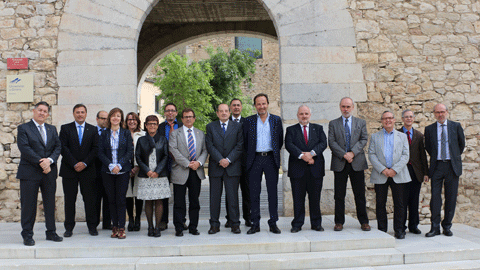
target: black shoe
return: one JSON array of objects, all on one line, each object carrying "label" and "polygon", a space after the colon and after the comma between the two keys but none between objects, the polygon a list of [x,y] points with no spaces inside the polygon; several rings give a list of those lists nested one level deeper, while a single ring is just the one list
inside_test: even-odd
[{"label": "black shoe", "polygon": [[175,236],[180,237],[181,237],[185,234],[182,233],[184,232],[180,230],[175,232]]},{"label": "black shoe", "polygon": [[25,237],[23,242],[25,246],[34,246],[35,244],[35,242],[32,237]]},{"label": "black shoe", "polygon": [[255,234],[256,232],[260,232],[260,227],[258,226],[252,225],[251,227],[247,232],[247,234]]},{"label": "black shoe", "polygon": [[183,230],[188,230],[188,227],[184,221],[183,226]]},{"label": "black shoe", "polygon": [[448,237],[453,236],[453,232],[449,229],[445,229],[444,228],[443,233],[445,236],[450,236]]},{"label": "black shoe", "polygon": [[161,235],[161,231],[159,227],[154,229],[154,233],[153,237],[160,237]]},{"label": "black shoe", "polygon": [[141,225],[141,220],[140,218],[142,217],[138,216],[136,217],[135,218],[135,222],[133,228],[134,231],[140,231]]},{"label": "black shoe", "polygon": [[66,230],[63,235],[64,237],[68,237],[67,238],[72,236],[73,234],[74,233],[70,230]]},{"label": "black shoe", "polygon": [[245,226],[250,227],[252,226],[252,222],[249,220],[245,220]]},{"label": "black shoe", "polygon": [[162,231],[166,230],[167,228],[168,230],[168,224],[165,222],[160,222],[159,229]]},{"label": "black shoe", "polygon": [[211,226],[208,232],[208,234],[215,234],[220,231],[220,228],[215,226]]},{"label": "black shoe", "polygon": [[421,234],[421,231],[417,228],[412,228],[414,229],[409,229],[409,233],[410,232],[414,234]]},{"label": "black shoe", "polygon": [[396,239],[405,239],[405,232],[398,232],[400,233],[395,232],[395,235],[394,235]]},{"label": "black shoe", "polygon": [[274,233],[275,234],[280,234],[281,232],[281,230],[276,226],[278,225],[274,225],[270,226],[270,232]]},{"label": "black shoe", "polygon": [[63,238],[59,236],[55,233],[51,233],[53,234],[50,234],[46,236],[46,240],[54,241],[55,242],[59,242],[63,241]]},{"label": "black shoe", "polygon": [[319,231],[324,231],[324,229],[320,224],[319,226],[315,226],[311,228],[312,230]]},{"label": "black shoe", "polygon": [[129,223],[127,227],[127,230],[131,232],[132,231],[134,231],[134,222],[130,221],[129,222]]},{"label": "black shoe", "polygon": [[436,229],[432,229],[424,236],[429,237],[433,237],[437,235],[440,235],[440,231],[439,229],[435,230]]},{"label": "black shoe", "polygon": [[154,227],[153,226],[149,226],[148,229],[147,236],[151,237],[154,236]]},{"label": "black shoe", "polygon": [[240,227],[238,226],[232,226],[231,228],[231,232],[235,234],[240,234],[241,232]]},{"label": "black shoe", "polygon": [[189,229],[189,233],[193,235],[200,235],[199,231],[196,229]]},{"label": "black shoe", "polygon": [[98,232],[96,228],[91,229],[89,230],[89,234],[93,236],[97,236],[98,234]]},{"label": "black shoe", "polygon": [[291,233],[296,233],[300,231],[301,231],[301,227],[292,227],[291,229]]},{"label": "black shoe", "polygon": [[232,226],[230,221],[227,221],[225,224],[225,228],[231,228]]}]

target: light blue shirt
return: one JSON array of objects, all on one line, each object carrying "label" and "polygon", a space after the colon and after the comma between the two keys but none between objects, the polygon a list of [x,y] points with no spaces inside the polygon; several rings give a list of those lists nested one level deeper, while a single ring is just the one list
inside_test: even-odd
[{"label": "light blue shirt", "polygon": [[267,113],[267,117],[264,123],[262,121],[259,115],[257,113],[257,139],[256,152],[268,152],[273,151],[273,149],[271,139],[271,133],[269,119],[270,115],[271,114]]},{"label": "light blue shirt", "polygon": [[384,154],[386,162],[386,167],[388,168],[392,168],[393,162],[394,141],[394,133],[393,129],[389,134],[385,129],[383,129],[384,133]]},{"label": "light blue shirt", "polygon": [[343,127],[345,127],[345,120],[348,119],[348,125],[350,130],[350,134],[352,134],[352,121],[353,117],[351,115],[349,118],[345,118],[342,114]]},{"label": "light blue shirt", "polygon": [[[442,127],[440,123],[438,121],[437,123],[437,134],[438,148],[437,160],[442,160],[441,155],[441,141]],[[443,132],[445,132],[446,142],[446,160],[450,160],[451,159],[450,157],[449,148],[448,131],[447,120],[444,120],[446,121],[442,124],[445,124]]]},{"label": "light blue shirt", "polygon": [[[408,136],[406,137],[410,137],[410,140],[413,140],[413,127],[409,130],[408,130],[403,126],[402,128],[403,132]],[[407,131],[411,132],[410,133],[410,135],[407,134]]]},{"label": "light blue shirt", "polygon": [[[170,126],[168,122],[169,121],[165,121],[166,125],[165,126],[165,136],[168,142],[169,138]],[[175,131],[178,127],[178,125],[177,120],[174,120],[174,129]]]}]

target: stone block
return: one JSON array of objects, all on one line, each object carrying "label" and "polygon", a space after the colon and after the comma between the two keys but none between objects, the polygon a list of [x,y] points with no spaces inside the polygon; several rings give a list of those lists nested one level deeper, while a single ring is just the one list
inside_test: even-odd
[{"label": "stone block", "polygon": [[3,51],[8,50],[9,46],[8,48],[8,41],[0,40],[0,51]]},{"label": "stone block", "polygon": [[9,123],[20,123],[21,121],[21,114],[19,112],[15,111],[6,111],[4,116],[3,121]]},{"label": "stone block", "polygon": [[394,48],[393,44],[392,43],[389,38],[388,38],[384,35],[379,35],[377,38],[368,40],[369,48],[371,52],[376,52],[374,53],[381,52],[392,52]]},{"label": "stone block", "polygon": [[35,37],[37,34],[36,30],[32,28],[28,28],[30,29],[22,30],[20,34],[21,34],[21,37]]},{"label": "stone block", "polygon": [[17,144],[12,143],[10,146],[10,157],[13,158],[20,158],[21,153],[20,152],[18,147]]},{"label": "stone block", "polygon": [[49,15],[54,14],[55,10],[54,4],[37,4],[36,7],[36,11],[37,15]]},{"label": "stone block", "polygon": [[73,33],[59,32],[59,38],[58,49],[63,51],[70,50],[97,50],[120,49],[136,49],[136,40],[134,39],[117,38],[111,37],[104,37],[92,35],[74,34]]},{"label": "stone block", "polygon": [[125,0],[123,1],[127,2],[132,5],[138,8],[143,11],[147,11],[151,9],[154,1],[140,0]]},{"label": "stone block", "polygon": [[0,28],[10,28],[14,26],[15,24],[15,20],[11,19],[13,20],[1,20],[0,23]]},{"label": "stone block", "polygon": [[58,58],[58,66],[62,66],[95,65],[113,65],[136,64],[136,51],[133,49],[129,49],[127,50],[109,50],[87,51],[63,51],[59,53]]},{"label": "stone block", "polygon": [[385,30],[386,33],[391,34],[402,34],[407,32],[408,30],[408,26],[406,21],[402,20],[385,20],[381,26],[381,28]]},{"label": "stone block", "polygon": [[379,23],[373,20],[365,20],[361,19],[363,20],[358,20],[355,26],[355,30],[359,32],[363,31],[371,33],[378,33],[380,32]]},{"label": "stone block", "polygon": [[15,14],[15,9],[11,8],[3,8],[5,9],[0,9],[0,16],[11,16]]},{"label": "stone block", "polygon": [[290,24],[281,26],[283,25],[278,26],[279,35],[284,36],[289,36],[309,33],[348,28],[353,26],[353,22],[351,16],[349,12],[345,10],[333,12],[321,16],[317,16],[308,20],[304,20]]},{"label": "stone block", "polygon": [[420,26],[421,32],[425,35],[435,35],[442,34],[444,30],[444,29],[442,26],[430,24],[428,23],[422,23]]},{"label": "stone block", "polygon": [[30,17],[29,26],[29,27],[34,28],[41,28],[45,27],[46,19],[46,17],[44,16],[35,16],[31,18]]},{"label": "stone block", "polygon": [[[26,42],[26,39],[22,38],[18,38],[20,39],[13,39],[8,41],[10,51],[11,50],[15,49],[22,50]],[[19,51],[15,51],[15,55],[18,55],[22,53]],[[13,55],[12,57],[14,57]]]},{"label": "stone block", "polygon": [[18,38],[20,37],[20,30],[16,28],[10,28],[6,29],[1,29],[0,32],[0,36],[5,40],[9,39]]},{"label": "stone block", "polygon": [[467,21],[461,21],[455,25],[455,32],[458,33],[474,33],[474,27],[472,23]]},{"label": "stone block", "polygon": [[289,46],[310,46],[327,47],[334,46],[347,47],[351,46],[352,47],[356,46],[356,42],[354,28],[352,27],[350,28],[340,29],[327,31],[323,31],[299,35],[295,35],[286,37],[280,36],[280,43]]},{"label": "stone block", "polygon": [[363,76],[362,69],[360,64],[283,64],[281,67],[281,83],[354,83],[358,83],[363,82]]},{"label": "stone block", "polygon": [[15,138],[14,137],[11,133],[7,133],[2,131],[0,131],[0,143],[5,145],[6,144],[13,144],[15,142]]},{"label": "stone block", "polygon": [[286,46],[280,48],[281,58],[282,64],[310,64],[319,63],[323,64],[346,63],[355,63],[355,53],[353,48],[343,47],[294,47]]},{"label": "stone block", "polygon": [[43,37],[56,37],[58,34],[58,29],[56,28],[42,28],[38,30],[38,36]]},{"label": "stone block", "polygon": [[375,2],[373,1],[359,1],[357,4],[357,8],[361,10],[372,9],[376,8],[375,7]]},{"label": "stone block", "polygon": [[[135,84],[137,79],[136,76],[136,65],[116,65],[114,69],[110,66],[61,66],[57,67],[58,79],[58,84],[63,87],[70,86],[93,86],[128,85]],[[48,59],[43,61],[49,61]]]},{"label": "stone block", "polygon": [[378,64],[379,60],[378,58],[378,54],[374,53],[358,53],[357,56],[357,62],[364,64]]},{"label": "stone block", "polygon": [[52,71],[56,69],[56,65],[54,61],[50,60],[34,60],[29,62],[29,68],[34,70],[45,71]]},{"label": "stone block", "polygon": [[55,58],[56,56],[57,50],[55,49],[42,49],[40,52],[40,58]]},{"label": "stone block", "polygon": [[[66,13],[62,17],[62,31],[67,31],[71,33],[89,34],[102,36],[115,37],[135,39],[138,33],[137,30],[129,27],[124,27],[113,24],[103,22],[96,19],[90,18],[86,18],[71,14]],[[83,27],[79,27],[80,24]]]},{"label": "stone block", "polygon": [[34,7],[31,5],[19,5],[16,9],[16,13],[21,16],[32,16],[35,11]]},{"label": "stone block", "polygon": [[316,112],[311,116],[311,122],[320,121],[328,121],[339,117],[339,108],[338,102],[330,103],[317,103],[303,102],[301,103],[284,103],[282,106],[282,117],[285,121],[289,120],[293,120],[297,119],[297,112],[299,105],[304,104],[311,108],[312,112]]}]

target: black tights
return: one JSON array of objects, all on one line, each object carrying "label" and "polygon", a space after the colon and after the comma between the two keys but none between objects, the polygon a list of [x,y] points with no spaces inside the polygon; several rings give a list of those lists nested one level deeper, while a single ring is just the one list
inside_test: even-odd
[{"label": "black tights", "polygon": [[[129,219],[129,221],[133,222],[134,220],[133,209],[134,211],[134,197],[127,197],[126,200],[126,207]],[[142,200],[135,198],[135,205],[136,213],[135,218],[136,216],[139,220],[140,219],[143,208],[143,200]]]},{"label": "black tights", "polygon": [[161,199],[158,200],[146,200],[145,203],[145,211],[149,228],[154,227],[153,224],[153,206],[155,203],[155,224],[158,229],[159,224],[160,224],[163,213],[163,203]]}]

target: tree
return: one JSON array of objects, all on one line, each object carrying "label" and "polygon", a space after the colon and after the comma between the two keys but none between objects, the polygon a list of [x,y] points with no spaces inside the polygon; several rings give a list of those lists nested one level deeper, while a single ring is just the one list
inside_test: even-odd
[{"label": "tree", "polygon": [[[205,126],[212,120],[210,116],[214,111],[212,106],[210,105],[215,98],[213,90],[209,83],[213,78],[213,73],[209,63],[205,62],[200,63],[194,62],[188,64],[188,58],[185,56],[180,56],[176,51],[169,54],[157,64],[158,73],[157,74],[155,85],[161,89],[161,93],[158,98],[164,100],[164,103],[175,103],[179,112],[179,117],[181,117],[180,112],[186,107],[194,109],[196,115],[196,119],[194,126],[205,131]],[[163,109],[159,113],[164,116]]]}]

